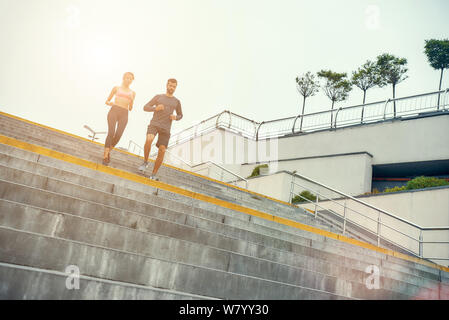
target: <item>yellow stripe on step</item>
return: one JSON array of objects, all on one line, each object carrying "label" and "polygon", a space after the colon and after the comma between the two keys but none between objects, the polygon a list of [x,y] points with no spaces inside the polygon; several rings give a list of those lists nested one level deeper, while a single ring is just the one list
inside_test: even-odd
[{"label": "yellow stripe on step", "polygon": [[[245,192],[277,202],[288,206],[297,207],[296,205],[274,198],[246,189],[218,180],[190,171],[173,166],[168,164],[162,163],[162,165],[172,169],[202,178],[211,181]],[[33,125],[55,132],[69,136],[80,140],[98,145],[104,147],[104,144],[99,143],[73,134],[69,133],[50,127],[41,124],[25,119],[0,111],[0,115],[7,117]],[[139,158],[143,160],[143,157],[137,155],[120,149],[113,149],[119,152]],[[149,161],[153,162],[156,160],[148,159]]]},{"label": "yellow stripe on step", "polygon": [[64,161],[91,169],[96,170],[125,179],[136,182],[195,199],[240,212],[288,226],[347,243],[406,260],[417,263],[448,272],[449,268],[421,259],[410,256],[388,249],[383,248],[338,234],[307,225],[291,220],[229,202],[199,193],[187,190],[159,181],[151,180],[141,175],[106,166],[53,150],[5,136],[0,135],[0,143]]}]

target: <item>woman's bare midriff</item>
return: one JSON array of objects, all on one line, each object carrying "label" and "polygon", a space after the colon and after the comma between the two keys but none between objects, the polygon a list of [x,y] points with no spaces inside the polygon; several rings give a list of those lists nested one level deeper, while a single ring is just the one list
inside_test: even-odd
[{"label": "woman's bare midriff", "polygon": [[[127,110],[129,109],[129,100],[125,98],[121,97],[119,97],[115,96],[114,102],[114,106],[115,105],[119,107],[123,108]],[[129,91],[124,91],[127,92],[132,92],[131,90]],[[120,89],[123,90],[123,88]]]}]

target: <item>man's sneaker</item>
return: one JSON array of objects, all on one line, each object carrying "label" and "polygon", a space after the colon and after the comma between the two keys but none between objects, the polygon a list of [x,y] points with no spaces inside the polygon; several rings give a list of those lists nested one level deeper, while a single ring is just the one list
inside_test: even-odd
[{"label": "man's sneaker", "polygon": [[158,179],[155,175],[151,175],[150,178],[152,180],[159,181],[159,177]]},{"label": "man's sneaker", "polygon": [[144,162],[141,166],[139,166],[138,170],[141,171],[145,171],[145,170],[148,166],[148,162]]}]

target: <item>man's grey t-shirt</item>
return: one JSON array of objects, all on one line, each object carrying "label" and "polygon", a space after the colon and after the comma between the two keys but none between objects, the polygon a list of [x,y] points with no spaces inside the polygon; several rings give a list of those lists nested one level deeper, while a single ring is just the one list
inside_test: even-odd
[{"label": "man's grey t-shirt", "polygon": [[[151,121],[150,120],[150,125],[153,125],[168,131],[170,131],[172,121],[169,116],[172,115],[174,110],[176,110],[176,120],[180,120],[183,116],[180,102],[177,98],[173,97],[169,97],[165,94],[160,94],[152,98],[144,107],[144,111],[155,112]],[[160,104],[164,105],[164,109],[159,111],[155,111],[156,106]]]}]

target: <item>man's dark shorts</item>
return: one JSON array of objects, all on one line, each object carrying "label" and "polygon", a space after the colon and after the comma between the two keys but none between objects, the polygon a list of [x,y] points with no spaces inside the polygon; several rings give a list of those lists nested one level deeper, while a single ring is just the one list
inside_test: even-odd
[{"label": "man's dark shorts", "polygon": [[147,134],[151,134],[155,135],[158,134],[158,139],[156,145],[159,148],[160,145],[168,146],[168,144],[170,137],[170,132],[161,128],[150,124],[148,127],[147,132]]}]

